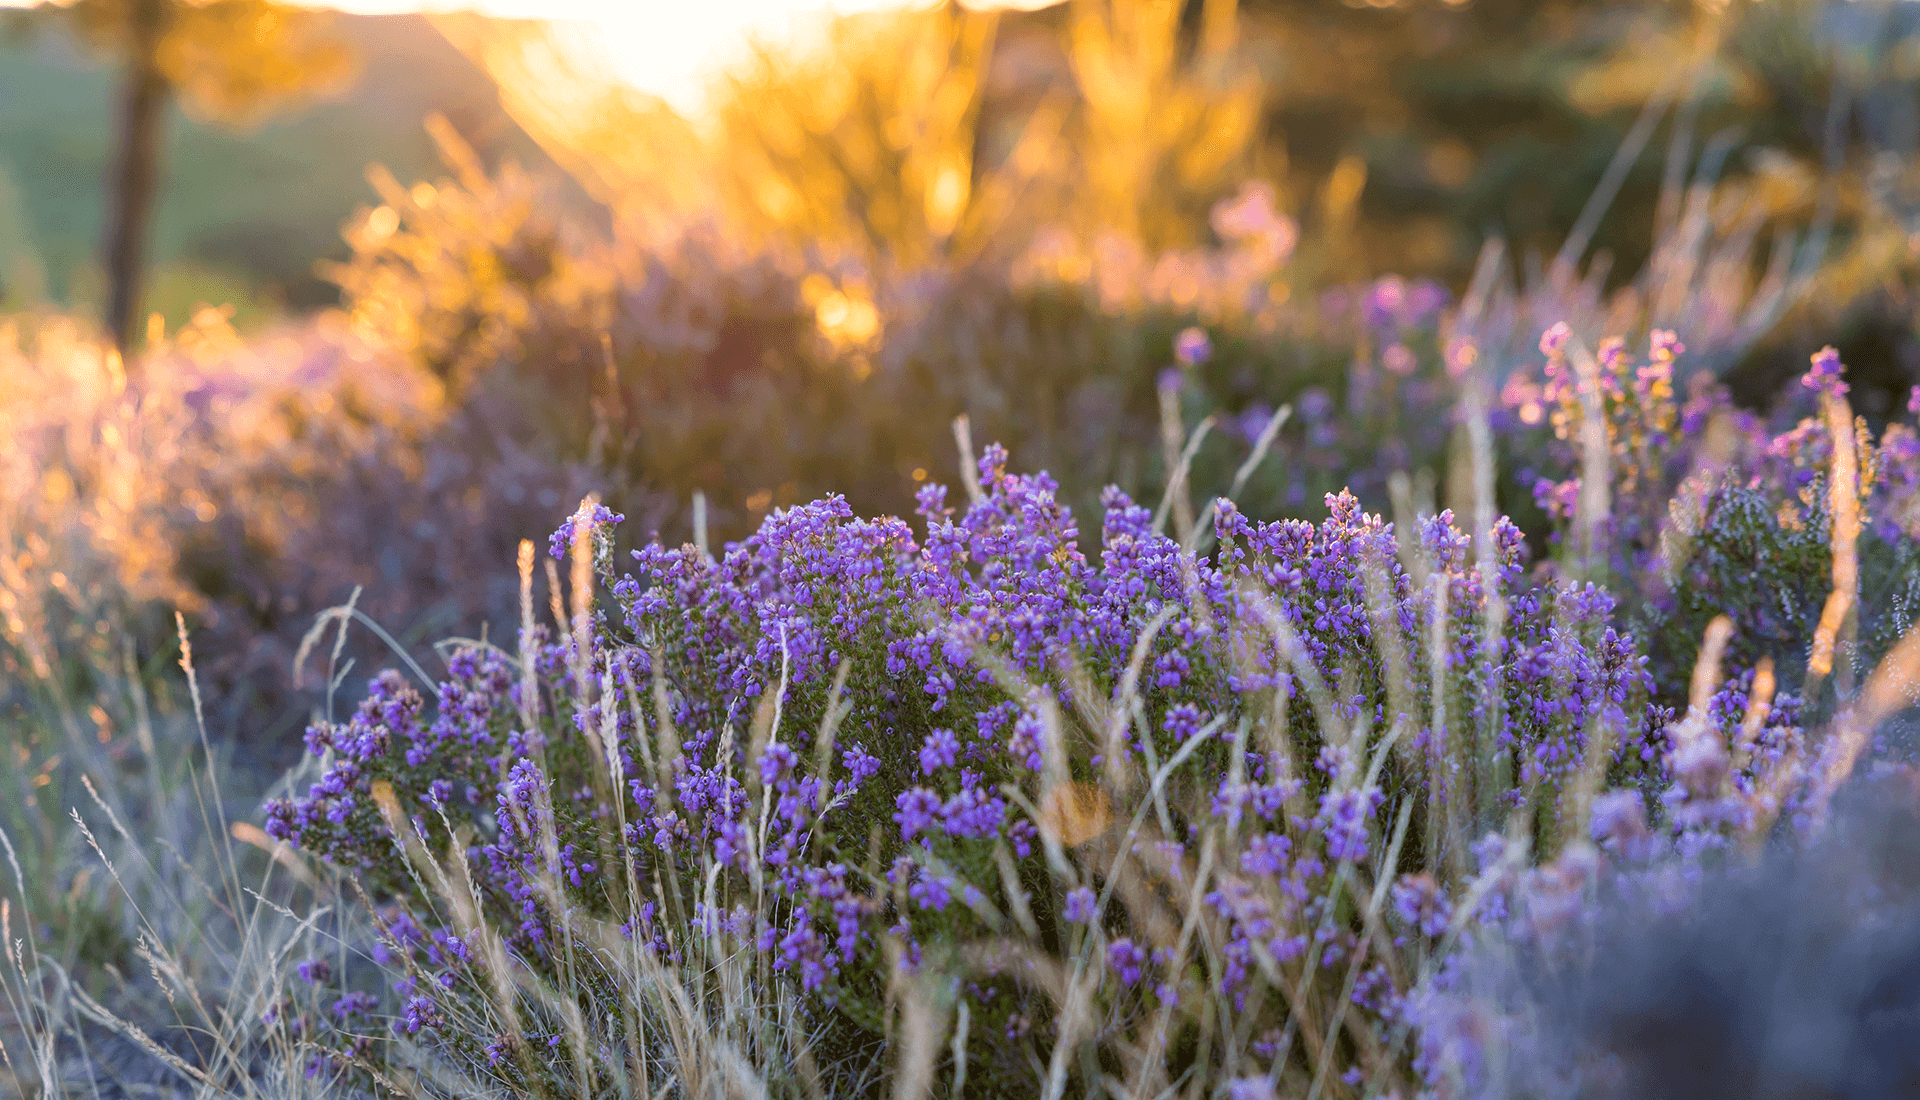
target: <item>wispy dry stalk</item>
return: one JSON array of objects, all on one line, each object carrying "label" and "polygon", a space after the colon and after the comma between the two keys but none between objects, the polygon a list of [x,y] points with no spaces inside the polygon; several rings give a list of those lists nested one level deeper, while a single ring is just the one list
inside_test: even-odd
[{"label": "wispy dry stalk", "polygon": [[1809,658],[1806,697],[1817,698],[1819,684],[1831,674],[1840,703],[1844,706],[1853,694],[1856,635],[1858,631],[1859,570],[1857,545],[1861,530],[1859,510],[1859,475],[1853,414],[1843,394],[1828,392],[1822,394],[1822,407],[1831,446],[1829,477],[1830,548],[1832,563],[1832,588],[1817,626]]}]

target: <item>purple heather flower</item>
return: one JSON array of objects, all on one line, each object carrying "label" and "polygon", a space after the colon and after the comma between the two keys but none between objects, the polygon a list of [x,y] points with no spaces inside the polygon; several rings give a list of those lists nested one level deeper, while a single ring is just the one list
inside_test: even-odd
[{"label": "purple heather flower", "polygon": [[1197,327],[1190,327],[1181,331],[1174,339],[1174,354],[1176,362],[1183,368],[1192,368],[1203,365],[1210,360],[1213,349],[1207,331]]},{"label": "purple heather flower", "polygon": [[[558,527],[549,537],[549,551],[552,558],[564,560],[571,548],[576,528],[576,517],[570,517],[567,521]],[[614,513],[604,505],[595,505],[587,517],[587,531],[590,536],[603,528],[623,522],[625,518],[624,514]]]},{"label": "purple heather flower", "polygon": [[1037,715],[1024,711],[1015,719],[1013,732],[1008,741],[1008,751],[1015,761],[1030,770],[1039,771],[1043,765],[1044,724]]},{"label": "purple heather flower", "polygon": [[337,1020],[345,1021],[360,1015],[371,1013],[377,1006],[377,1001],[371,994],[361,991],[354,991],[339,998],[332,1004],[332,1011]]},{"label": "purple heather flower", "polygon": [[1828,345],[1812,356],[1810,369],[1802,378],[1802,385],[1821,393],[1837,396],[1846,394],[1850,389],[1843,379],[1845,367],[1837,350]]},{"label": "purple heather flower", "polygon": [[1408,291],[1406,302],[1409,323],[1419,325],[1432,320],[1447,304],[1449,296],[1444,287],[1429,279],[1422,279],[1413,283]]},{"label": "purple heather flower", "polygon": [[1203,718],[1198,708],[1191,704],[1182,703],[1169,708],[1163,723],[1163,728],[1170,738],[1170,744],[1178,746],[1183,744],[1199,732],[1204,726]]},{"label": "purple heather flower", "polygon": [[797,758],[793,750],[783,743],[777,742],[768,746],[759,759],[758,769],[762,785],[771,786],[785,777],[795,765]]},{"label": "purple heather flower", "polygon": [[1256,442],[1265,430],[1273,415],[1273,407],[1263,402],[1254,402],[1230,422],[1233,429],[1248,443]]},{"label": "purple heather flower", "polygon": [[332,974],[330,965],[325,959],[309,959],[298,964],[296,970],[301,979],[309,984],[324,984],[330,981]]},{"label": "purple heather flower", "polygon": [[857,785],[878,772],[882,768],[878,759],[868,754],[863,745],[855,743],[842,752],[842,762],[850,772],[853,783]]},{"label": "purple heather flower", "polygon": [[1638,790],[1624,789],[1606,792],[1595,798],[1590,811],[1590,833],[1593,840],[1603,848],[1628,859],[1641,859],[1649,849],[1651,838],[1647,825],[1643,798]]},{"label": "purple heather flower", "polygon": [[1557,360],[1563,355],[1566,347],[1571,338],[1571,328],[1564,322],[1559,322],[1547,329],[1542,335],[1539,346],[1541,353],[1551,359]]},{"label": "purple heather flower", "polygon": [[406,1002],[403,1019],[401,1023],[403,1030],[410,1035],[416,1034],[423,1029],[432,1029],[441,1026],[442,1021],[436,1004],[433,999],[424,995],[414,995]]},{"label": "purple heather flower", "polygon": [[1685,347],[1673,331],[1656,329],[1651,332],[1649,354],[1651,359],[1671,361],[1686,351]]},{"label": "purple heather flower", "polygon": [[962,791],[946,801],[941,810],[943,825],[948,835],[957,838],[985,838],[997,835],[1006,813],[1006,804],[1004,800],[994,797],[983,788],[969,783]]},{"label": "purple heather flower", "polygon": [[1332,407],[1332,400],[1325,390],[1319,387],[1311,387],[1301,393],[1298,402],[1298,406],[1304,420],[1309,423],[1317,423],[1326,418]]},{"label": "purple heather flower", "polygon": [[909,891],[910,897],[922,910],[943,911],[950,902],[954,886],[953,880],[942,876],[937,876],[922,868]]},{"label": "purple heather flower", "polygon": [[1363,314],[1368,324],[1377,329],[1396,328],[1407,315],[1407,286],[1404,280],[1398,276],[1388,275],[1377,280],[1364,296],[1362,303]]},{"label": "purple heather flower", "polygon": [[1091,922],[1094,918],[1097,901],[1094,891],[1086,887],[1079,887],[1069,892],[1065,900],[1063,911],[1063,918],[1070,923],[1083,924]]},{"label": "purple heather flower", "polygon": [[1244,873],[1271,877],[1279,875],[1287,866],[1292,846],[1292,840],[1283,834],[1260,834],[1250,839],[1246,850],[1240,855],[1240,866]]},{"label": "purple heather flower", "polygon": [[1372,811],[1382,804],[1384,796],[1376,787],[1365,791],[1349,790],[1330,792],[1322,797],[1320,814],[1316,821],[1327,839],[1327,856],[1333,860],[1359,862],[1365,860],[1368,844],[1368,827]]},{"label": "purple heather flower", "polygon": [[1147,953],[1135,945],[1129,937],[1113,940],[1107,947],[1107,962],[1122,982],[1128,985],[1137,984],[1142,979],[1148,958]]},{"label": "purple heather flower", "polygon": [[1266,1077],[1246,1077],[1230,1081],[1227,1086],[1227,1100],[1276,1100],[1277,1094],[1271,1080]]},{"label": "purple heather flower", "polygon": [[1907,411],[1911,414],[1920,414],[1920,386],[1916,386],[1912,388],[1907,405]]},{"label": "purple heather flower", "polygon": [[1444,890],[1430,874],[1403,875],[1393,889],[1394,904],[1402,920],[1424,937],[1436,938],[1445,932],[1451,917],[1451,906]]},{"label": "purple heather flower", "polygon": [[934,824],[943,804],[935,793],[925,788],[916,787],[900,794],[896,799],[897,812],[891,818],[901,826],[902,841],[911,841],[916,834],[929,830]]},{"label": "purple heather flower", "polygon": [[931,775],[942,768],[953,765],[960,749],[959,741],[952,730],[937,727],[928,734],[919,752],[919,760],[924,774]]}]

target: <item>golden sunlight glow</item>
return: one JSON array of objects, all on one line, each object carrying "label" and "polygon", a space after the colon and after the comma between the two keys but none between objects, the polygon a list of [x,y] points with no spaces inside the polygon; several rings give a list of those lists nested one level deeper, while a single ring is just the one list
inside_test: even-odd
[{"label": "golden sunlight glow", "polygon": [[[475,11],[492,16],[576,24],[576,33],[565,37],[581,54],[580,61],[642,91],[661,97],[682,115],[692,118],[704,114],[703,90],[710,78],[742,55],[756,39],[773,45],[802,39],[831,13],[850,13],[902,6],[901,0],[466,0],[338,0],[317,5],[364,13]],[[995,7],[1041,8],[1054,0],[987,0]]]}]

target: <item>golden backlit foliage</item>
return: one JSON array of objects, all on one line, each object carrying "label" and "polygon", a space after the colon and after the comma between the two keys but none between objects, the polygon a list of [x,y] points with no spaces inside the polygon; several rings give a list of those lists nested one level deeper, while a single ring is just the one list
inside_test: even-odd
[{"label": "golden backlit foliage", "polygon": [[877,268],[906,271],[985,258],[1012,259],[1043,226],[1067,229],[1084,238],[1116,232],[1151,250],[1204,242],[1208,208],[1264,164],[1259,149],[1261,83],[1241,40],[1235,0],[1207,0],[1198,37],[1182,28],[1180,0],[1073,0],[1055,11],[1023,16],[950,2],[833,17],[805,42],[760,43],[712,88],[712,117],[702,131],[590,67],[560,29],[443,16],[436,25],[501,83],[509,110],[564,166],[610,207],[646,213],[695,210],[794,246],[852,250]]},{"label": "golden backlit foliage", "polygon": [[1017,37],[1001,14],[952,4],[840,19],[828,28],[826,44],[809,50],[762,48],[721,89],[715,139],[721,177],[741,218],[794,239],[853,243],[902,267],[992,254],[1007,258],[1045,224],[1086,235],[1113,231],[1153,249],[1193,243],[1204,237],[1206,209],[1254,168],[1260,93],[1258,80],[1240,52],[1233,0],[1208,0],[1198,42],[1183,34],[1178,0],[1074,0],[1063,7],[1066,34],[1028,24]]},{"label": "golden backlit foliage", "polygon": [[999,15],[947,5],[931,10],[902,10],[835,20],[820,47],[805,52],[759,45],[750,61],[728,77],[717,110],[718,181],[735,211],[749,223],[794,239],[855,243],[874,256],[890,256],[903,267],[918,266],[983,245],[1009,212],[1006,195],[990,196],[980,187],[982,171],[992,168],[993,149],[981,147],[982,112]]},{"label": "golden backlit foliage", "polygon": [[1205,0],[1197,43],[1182,42],[1180,0],[1072,0],[1068,38],[1072,68],[1081,99],[1080,132],[1073,145],[1085,176],[1087,193],[1081,209],[1096,211],[1106,224],[1076,228],[1115,230],[1155,249],[1190,244],[1210,202],[1232,188],[1254,168],[1253,153],[1260,119],[1261,91],[1258,75],[1241,55],[1235,0]]}]

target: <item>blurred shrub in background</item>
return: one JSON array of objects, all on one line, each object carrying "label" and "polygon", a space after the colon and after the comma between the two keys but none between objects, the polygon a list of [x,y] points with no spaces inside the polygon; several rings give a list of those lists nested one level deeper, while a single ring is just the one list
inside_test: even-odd
[{"label": "blurred shrub in background", "polygon": [[[1687,334],[1671,385],[1685,398],[1695,374],[1725,378],[1750,406],[1772,401],[1806,326],[1875,332],[1851,372],[1852,402],[1877,432],[1905,398],[1914,259],[1911,33],[1904,7],[1611,5],[1420,4],[1365,11],[1281,3],[1115,4],[1089,0],[1038,13],[976,13],[955,5],[835,21],[815,53],[766,50],[723,83],[708,133],[571,84],[567,96],[633,125],[562,128],[559,104],[517,85],[518,113],[588,175],[603,216],[553,200],[553,185],[510,166],[488,175],[447,126],[435,123],[449,178],[408,183],[374,172],[381,200],[348,225],[342,312],[255,343],[197,335],[156,353],[156,377],[132,408],[148,440],[193,439],[178,460],[159,441],[136,453],[140,468],[178,471],[128,492],[128,509],[171,532],[151,563],[124,555],[125,592],[198,608],[236,643],[209,646],[208,670],[284,664],[304,620],[366,583],[363,608],[410,640],[495,619],[512,602],[488,583],[518,536],[590,485],[669,541],[692,537],[697,493],[712,546],[750,532],[770,510],[839,491],[861,512],[905,514],[917,484],[953,470],[952,417],[1057,475],[1061,499],[1089,514],[1108,483],[1153,502],[1176,469],[1201,494],[1227,489],[1255,516],[1301,515],[1345,487],[1369,504],[1478,506],[1464,407],[1517,416],[1541,332],[1562,321],[1589,347],[1613,333],[1640,347],[1656,329]],[[1494,478],[1486,490],[1538,541],[1555,523],[1531,479],[1573,472],[1537,421],[1496,433],[1521,478]],[[1461,232],[1510,244],[1426,255],[1419,217],[1465,227],[1472,194],[1513,200]],[[1527,186],[1562,175],[1586,189],[1570,212],[1527,222]],[[491,62],[537,72],[537,41],[497,46]],[[1520,155],[1531,143],[1588,172],[1544,173]],[[43,415],[92,425],[96,413],[42,399]],[[1764,47],[1783,34],[1812,44],[1788,56]],[[1646,503],[1637,538],[1652,538],[1658,507]]]}]

